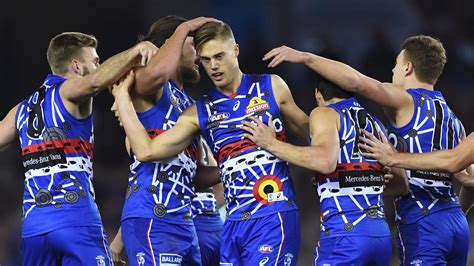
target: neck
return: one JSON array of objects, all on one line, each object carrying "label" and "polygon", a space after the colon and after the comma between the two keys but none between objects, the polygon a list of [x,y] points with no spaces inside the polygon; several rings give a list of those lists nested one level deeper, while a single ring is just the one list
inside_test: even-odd
[{"label": "neck", "polygon": [[434,86],[435,85],[424,82],[422,82],[416,79],[412,80],[408,80],[405,84],[404,88],[406,89],[415,88],[421,88],[429,90],[434,90]]},{"label": "neck", "polygon": [[219,90],[229,95],[235,93],[240,85],[240,82],[241,84],[243,74],[239,68],[238,71],[238,72],[234,79],[228,84],[223,86],[218,87]]},{"label": "neck", "polygon": [[330,104],[332,104],[346,99],[343,98],[333,98],[325,102],[329,105]]}]

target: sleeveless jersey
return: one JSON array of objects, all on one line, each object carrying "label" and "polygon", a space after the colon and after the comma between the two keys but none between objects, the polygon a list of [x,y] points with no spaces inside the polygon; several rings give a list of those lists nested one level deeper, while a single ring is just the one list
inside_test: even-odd
[{"label": "sleeveless jersey", "polygon": [[84,119],[76,119],[66,109],[60,97],[59,91],[65,79],[61,77],[50,74],[38,91],[19,104],[16,116],[16,126],[19,136],[25,174],[23,204],[23,238],[46,233],[58,229],[74,226],[102,226],[97,206],[94,200],[92,160],[93,154],[93,120],[92,115]]},{"label": "sleeveless jersey", "polygon": [[[186,224],[191,223],[190,201],[194,194],[194,189],[192,185],[192,179],[196,171],[196,154],[197,142],[195,141],[188,148],[177,155],[166,160],[151,162],[139,162],[134,155],[130,166],[129,183],[126,194],[126,199],[122,214],[122,220],[135,217],[155,219],[160,219],[171,223]],[[174,126],[180,114],[193,103],[192,99],[176,86],[171,80],[164,84],[162,96],[150,110],[136,114],[152,139]]]},{"label": "sleeveless jersey", "polygon": [[250,116],[256,116],[266,124],[271,114],[276,129],[278,138],[284,140],[283,124],[277,103],[274,98],[271,81],[271,75],[252,75],[244,74],[239,87],[233,97],[228,97],[216,88],[196,102],[200,128],[205,139],[218,161],[221,179],[224,183],[227,206],[227,215],[229,220],[246,220],[261,217],[279,212],[296,209],[296,203],[291,179],[289,175],[287,162],[282,161],[266,151],[259,148],[251,141],[243,137],[242,122]]},{"label": "sleeveless jersey", "polygon": [[[406,91],[413,97],[414,103],[414,114],[410,122],[406,125],[400,128],[396,128],[392,126],[389,129],[389,140],[399,151],[406,152],[417,153],[428,152],[453,148],[457,146],[462,135],[463,127],[459,119],[456,117],[448,106],[441,92],[422,89],[410,89]],[[413,223],[425,215],[445,209],[459,207],[458,198],[455,193],[453,187],[451,174],[447,173],[430,171],[414,170],[406,170],[409,181],[409,194],[396,200],[397,214],[397,220],[402,223]]]},{"label": "sleeveless jersey", "polygon": [[316,190],[320,197],[321,219],[321,238],[345,236],[351,235],[358,236],[389,236],[390,232],[384,216],[382,195],[384,182],[383,169],[377,161],[365,158],[361,154],[358,146],[360,134],[359,130],[364,129],[378,136],[378,132],[386,133],[382,124],[378,119],[371,115],[352,97],[326,106],[337,111],[340,117],[340,128],[338,133],[340,141],[340,150],[337,162],[336,171],[328,175],[318,175],[315,179]]}]

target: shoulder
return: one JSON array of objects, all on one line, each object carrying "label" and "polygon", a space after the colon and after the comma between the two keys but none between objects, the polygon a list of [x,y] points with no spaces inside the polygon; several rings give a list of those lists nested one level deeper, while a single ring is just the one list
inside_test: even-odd
[{"label": "shoulder", "polygon": [[310,118],[311,120],[328,119],[326,120],[333,119],[339,119],[339,114],[335,109],[328,107],[316,107],[311,111]]}]

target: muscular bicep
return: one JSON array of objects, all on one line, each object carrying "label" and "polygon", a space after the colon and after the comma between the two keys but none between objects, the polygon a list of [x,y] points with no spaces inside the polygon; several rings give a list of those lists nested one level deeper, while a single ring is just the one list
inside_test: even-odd
[{"label": "muscular bicep", "polygon": [[338,126],[339,114],[335,111],[329,108],[323,108],[319,107],[314,110],[310,115],[309,122],[310,120],[310,125],[311,145],[317,147],[321,149],[321,156],[324,156],[328,158],[330,163],[335,166],[337,162],[337,156],[338,158],[340,144],[338,130]]},{"label": "muscular bicep", "polygon": [[16,113],[18,108],[18,105],[17,105],[9,111],[9,112],[1,122],[0,120],[0,151],[3,151],[9,144],[13,142],[17,134],[15,122]]},{"label": "muscular bicep", "polygon": [[289,89],[287,85],[280,77],[276,75],[272,75],[272,85],[276,101],[279,104],[279,108],[284,120],[287,127],[291,133],[305,140],[309,137],[309,117],[297,106]]},{"label": "muscular bicep", "polygon": [[401,108],[408,108],[413,101],[411,96],[408,94],[404,88],[397,86],[391,83],[382,83],[379,81],[370,77],[360,74],[357,84],[358,89],[357,92],[360,95],[374,102],[390,109],[397,110]]}]

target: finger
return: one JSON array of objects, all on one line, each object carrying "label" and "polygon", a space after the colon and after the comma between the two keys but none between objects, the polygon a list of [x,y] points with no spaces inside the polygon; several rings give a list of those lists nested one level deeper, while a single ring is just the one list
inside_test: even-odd
[{"label": "finger", "polygon": [[142,54],[141,61],[141,66],[145,66],[146,64],[146,57],[143,55]]},{"label": "finger", "polygon": [[359,148],[363,149],[372,153],[376,152],[375,151],[375,148],[374,148],[371,146],[364,144],[359,144],[359,146],[358,144]]},{"label": "finger", "polygon": [[276,47],[278,48],[275,48],[271,50],[267,53],[264,55],[263,60],[265,60],[265,61],[271,58],[276,56],[279,52],[280,48],[279,50],[280,47]]},{"label": "finger", "polygon": [[374,158],[372,153],[362,152],[361,153],[362,155],[367,158]]},{"label": "finger", "polygon": [[242,126],[241,129],[252,134],[252,136],[255,132],[255,130],[253,128],[245,126]]},{"label": "finger", "polygon": [[241,127],[245,127],[244,126],[252,129],[256,129],[254,128],[258,126],[248,121],[244,121],[242,122],[243,126]]},{"label": "finger", "polygon": [[271,66],[268,67],[276,67],[281,63],[283,62],[285,58],[283,54],[281,53],[279,54],[274,58],[270,64]]},{"label": "finger", "polygon": [[384,172],[387,173],[391,173],[391,167],[387,166],[384,166],[383,169]]},{"label": "finger", "polygon": [[382,141],[382,143],[389,144],[390,144],[386,136],[380,131],[379,130],[379,135]]},{"label": "finger", "polygon": [[376,146],[376,143],[373,143],[375,142],[365,137],[361,136],[359,139],[359,142],[364,144],[369,145],[372,147]]},{"label": "finger", "polygon": [[269,127],[274,130],[273,121],[272,116],[270,113],[268,120],[268,127]]},{"label": "finger", "polygon": [[253,135],[246,133],[244,133],[243,136],[248,139],[249,139],[254,142],[255,142],[255,137],[254,139]]}]

